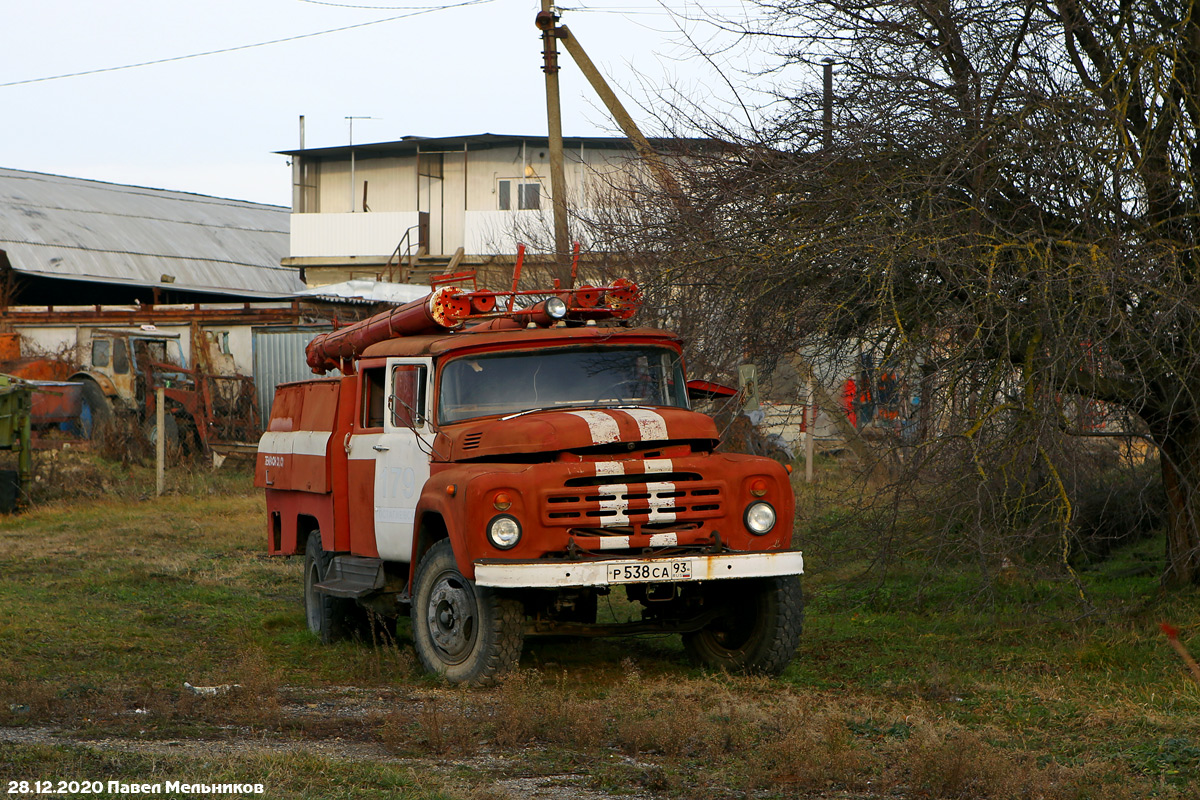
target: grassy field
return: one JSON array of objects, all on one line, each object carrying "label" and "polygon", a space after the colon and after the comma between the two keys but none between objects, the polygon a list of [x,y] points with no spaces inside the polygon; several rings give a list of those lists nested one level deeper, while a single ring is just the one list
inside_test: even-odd
[{"label": "grassy field", "polygon": [[[780,680],[705,674],[686,664],[677,637],[528,643],[519,672],[492,691],[449,688],[419,672],[403,624],[395,639],[323,647],[304,629],[299,560],[265,558],[263,502],[243,472],[173,474],[170,495],[154,499],[149,470],[101,467],[63,457],[53,473],[76,497],[41,482],[41,505],[0,522],[0,791],[13,780],[262,783],[267,797],[411,797],[418,798],[659,797],[1200,798],[1200,692],[1158,628],[1168,620],[1200,651],[1200,596],[1159,594],[1142,563],[1157,563],[1162,542],[1146,541],[1081,574],[1086,604],[1069,583],[1014,577],[981,602],[970,574],[898,567],[884,583],[859,577],[861,564],[826,564],[810,542],[806,634],[796,660]],[[199,695],[184,685],[221,689]]]}]

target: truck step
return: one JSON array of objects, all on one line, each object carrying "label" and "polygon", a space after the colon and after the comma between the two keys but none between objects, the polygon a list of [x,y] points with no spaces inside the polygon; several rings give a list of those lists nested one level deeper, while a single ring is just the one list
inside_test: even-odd
[{"label": "truck step", "polygon": [[316,590],[332,596],[348,598],[358,598],[384,588],[385,578],[383,560],[375,558],[350,556],[335,556],[324,580],[314,585]]}]

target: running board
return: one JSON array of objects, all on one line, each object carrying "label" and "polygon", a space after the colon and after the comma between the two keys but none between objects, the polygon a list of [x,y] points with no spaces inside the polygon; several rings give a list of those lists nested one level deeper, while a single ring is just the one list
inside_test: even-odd
[{"label": "running board", "polygon": [[319,592],[337,597],[350,598],[359,598],[384,588],[386,582],[383,561],[376,558],[349,556],[335,556],[324,579],[313,586]]}]

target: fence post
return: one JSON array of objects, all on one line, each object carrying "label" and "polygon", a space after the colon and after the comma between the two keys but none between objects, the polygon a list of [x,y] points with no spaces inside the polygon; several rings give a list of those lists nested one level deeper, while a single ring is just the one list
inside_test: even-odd
[{"label": "fence post", "polygon": [[816,407],[813,382],[810,378],[808,385],[808,396],[805,408],[806,425],[805,440],[805,467],[806,483],[812,483],[814,476],[814,432],[816,420]]},{"label": "fence post", "polygon": [[156,435],[155,439],[156,455],[156,487],[157,495],[161,496],[165,489],[165,408],[164,389],[161,385],[156,390]]}]

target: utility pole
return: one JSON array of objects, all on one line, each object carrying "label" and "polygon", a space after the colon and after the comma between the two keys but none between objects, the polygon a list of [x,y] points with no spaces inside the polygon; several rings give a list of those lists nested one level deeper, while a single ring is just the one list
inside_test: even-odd
[{"label": "utility pole", "polygon": [[374,117],[368,116],[346,116],[345,119],[349,121],[350,174],[350,208],[351,212],[356,212],[356,195],[355,172],[355,155],[353,147],[353,124],[355,119],[375,119]]},{"label": "utility pole", "polygon": [[828,57],[823,60],[823,141],[824,149],[827,153],[832,150],[833,142],[833,59]]},{"label": "utility pole", "polygon": [[[671,201],[683,211],[688,211],[688,204],[672,174],[661,157],[650,144],[577,39],[566,26],[555,26],[558,19],[549,8],[549,0],[542,0],[544,10],[538,13],[534,23],[542,32],[547,51],[553,48],[553,40],[560,40],[624,134],[629,139],[635,150],[648,167],[653,178]],[[550,75],[549,71],[547,75],[548,110],[553,118],[558,118],[557,89],[557,77],[554,81],[554,109],[549,109]],[[552,190],[558,196],[559,188],[552,185]],[[557,73],[557,52],[555,48],[555,64]],[[550,150],[553,158],[553,142]],[[564,227],[565,231],[565,208],[564,204]]]},{"label": "utility pole", "polygon": [[[292,158],[293,188],[292,209],[293,213],[299,213],[307,210],[304,206],[303,200],[304,156],[300,155]],[[299,148],[302,152],[305,148],[305,115],[299,115]]]},{"label": "utility pole", "polygon": [[548,130],[555,247],[556,274],[563,283],[567,281],[569,240],[561,117],[557,39],[555,32],[555,24],[559,18],[552,10],[551,0],[541,0],[542,9],[536,19],[536,25],[542,31],[543,53],[546,93]]}]

